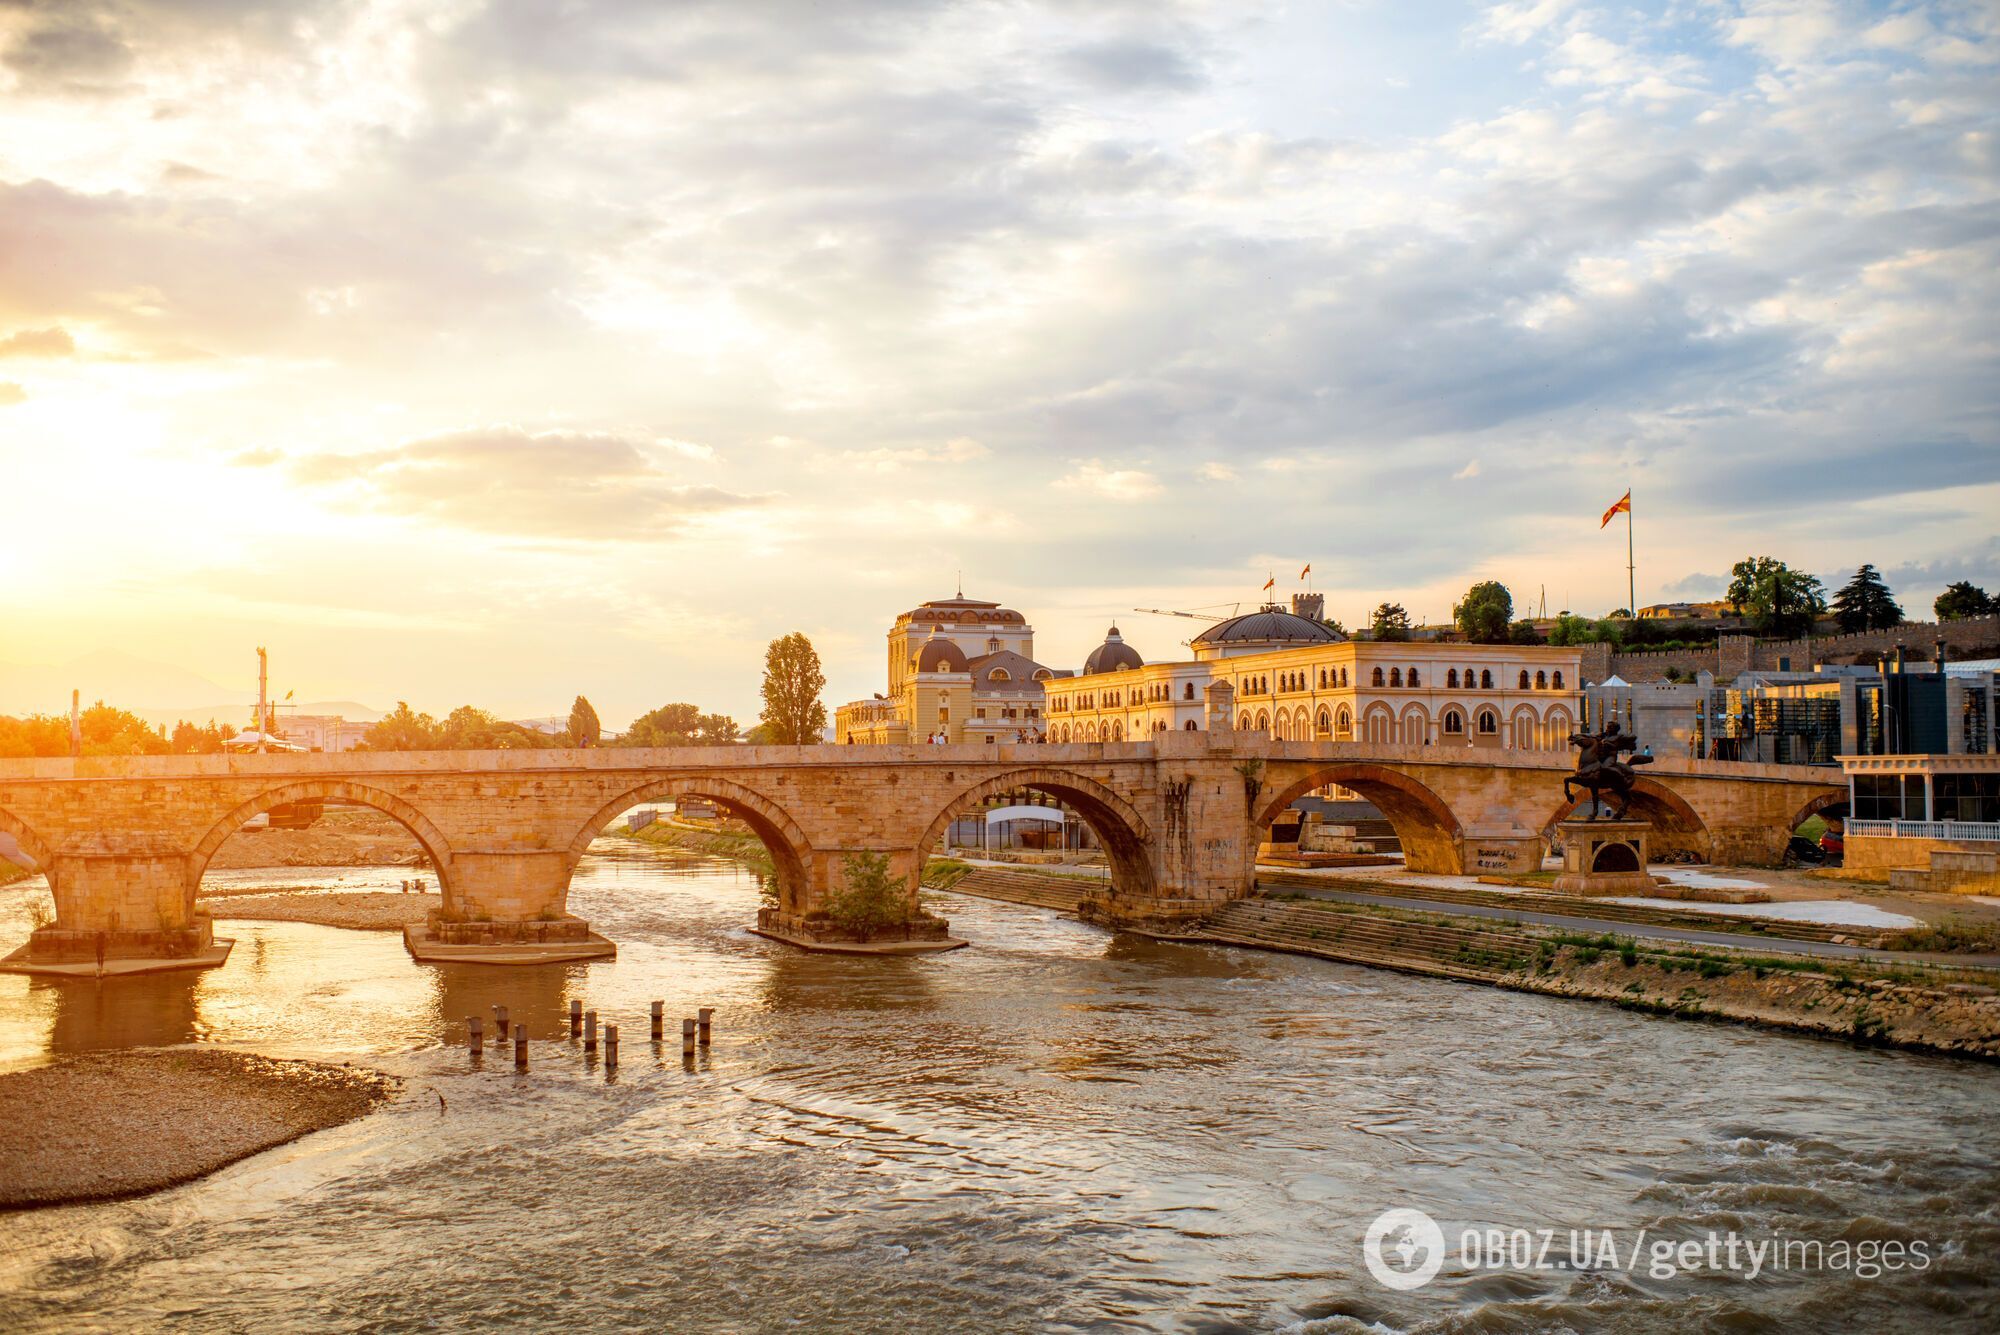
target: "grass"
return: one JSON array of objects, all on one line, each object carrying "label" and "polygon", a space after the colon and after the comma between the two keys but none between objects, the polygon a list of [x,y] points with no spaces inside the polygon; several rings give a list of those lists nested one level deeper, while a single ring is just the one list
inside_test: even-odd
[{"label": "grass", "polygon": [[1892,948],[1899,950],[1944,953],[2000,954],[2000,922],[1965,918],[1953,915],[1941,922],[1902,932],[1892,938]]},{"label": "grass", "polygon": [[19,880],[26,879],[39,873],[32,873],[10,862],[0,861],[0,886],[4,886]]},{"label": "grass", "polygon": [[949,890],[973,871],[969,864],[955,859],[933,857],[928,863],[921,882],[925,888],[937,891]]}]

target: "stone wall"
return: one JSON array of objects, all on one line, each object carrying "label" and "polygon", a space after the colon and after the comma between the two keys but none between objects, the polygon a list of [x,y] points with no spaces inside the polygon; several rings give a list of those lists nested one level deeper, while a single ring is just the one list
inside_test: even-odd
[{"label": "stone wall", "polygon": [[1933,656],[1935,640],[1945,639],[1948,660],[2000,655],[2000,617],[1990,616],[1945,622],[1914,622],[1888,629],[1802,640],[1757,642],[1751,667],[1760,671],[1777,671],[1781,660],[1789,660],[1794,671],[1806,671],[1814,664],[1863,662],[1872,665],[1880,655],[1892,654],[1898,642],[1904,644],[1912,658],[1926,662]]}]

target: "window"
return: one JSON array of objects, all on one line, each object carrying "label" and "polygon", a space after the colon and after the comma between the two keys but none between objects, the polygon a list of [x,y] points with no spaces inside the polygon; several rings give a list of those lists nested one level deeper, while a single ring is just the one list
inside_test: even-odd
[{"label": "window", "polygon": [[1457,669],[1448,669],[1446,683],[1447,688],[1456,688],[1459,684],[1459,675]]},{"label": "window", "polygon": [[1548,683],[1546,672],[1538,670],[1535,675],[1535,687],[1538,689],[1546,689]]},{"label": "window", "polygon": [[1316,731],[1323,736],[1331,732],[1331,716],[1323,706],[1318,713],[1316,721]]},{"label": "window", "polygon": [[1390,687],[1400,687],[1403,685],[1402,674],[1400,667],[1390,669],[1389,680]]},{"label": "window", "polygon": [[1498,717],[1496,712],[1490,709],[1480,710],[1477,718],[1478,732],[1482,735],[1490,736],[1498,734]]},{"label": "window", "polygon": [[1552,685],[1554,689],[1563,689],[1564,685],[1562,672],[1558,670],[1554,672],[1552,679]]},{"label": "window", "polygon": [[1408,677],[1408,685],[1413,688],[1419,687],[1421,684],[1419,669],[1415,667],[1411,667]]},{"label": "window", "polygon": [[989,637],[987,644],[988,653],[1000,651],[1001,643],[997,637]]},{"label": "window", "polygon": [[1372,680],[1372,684],[1377,687],[1382,687],[1385,683],[1385,675],[1382,668],[1378,666],[1373,669]]},{"label": "window", "polygon": [[1518,683],[1519,689],[1526,690],[1530,686],[1528,670],[1522,669],[1519,674],[1519,679]]},{"label": "window", "polygon": [[1010,674],[1003,668],[996,667],[989,672],[989,681],[1006,681],[1011,680]]},{"label": "window", "polygon": [[1352,714],[1346,706],[1342,706],[1338,713],[1336,721],[1336,730],[1338,734],[1343,735],[1351,733],[1352,727]]},{"label": "window", "polygon": [[985,719],[987,716],[986,710],[983,706],[974,710],[974,717],[978,719]]},{"label": "window", "polygon": [[1480,674],[1480,685],[1481,689],[1492,689],[1493,685],[1492,675],[1490,670],[1482,670]]},{"label": "window", "polygon": [[1036,669],[1033,675],[1032,679],[1036,681],[1046,681],[1051,679],[1052,673],[1046,668]]},{"label": "window", "polygon": [[1193,720],[1188,720],[1184,725],[1184,730],[1191,731],[1197,730],[1197,723]]},{"label": "window", "polygon": [[[1195,692],[1194,683],[1190,681],[1185,686],[1185,691],[1184,698],[1188,700],[1195,700]],[[1188,727],[1193,728],[1192,723]]]},{"label": "window", "polygon": [[1444,715],[1442,722],[1442,732],[1454,735],[1463,733],[1463,717],[1456,709],[1448,709]]}]

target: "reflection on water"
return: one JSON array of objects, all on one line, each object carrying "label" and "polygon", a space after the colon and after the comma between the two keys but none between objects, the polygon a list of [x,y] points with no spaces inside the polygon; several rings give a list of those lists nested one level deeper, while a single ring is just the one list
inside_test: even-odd
[{"label": "reflection on water", "polygon": [[[408,1078],[413,1096],[365,1119],[142,1201],[0,1217],[0,1325],[10,1329],[476,1329],[490,1326],[749,1330],[1358,1329],[1990,1328],[2000,1244],[1999,1075],[1990,1069],[1294,959],[1109,936],[1043,911],[950,897],[945,910],[974,949],[912,960],[807,955],[749,935],[755,887],[732,868],[607,839],[580,871],[573,901],[622,951],[616,962],[535,969],[414,966],[394,936],[280,923],[218,922],[240,944],[220,971],[55,985],[0,978],[0,1065],[120,1044],[202,1041],[375,1062]],[[1480,1277],[1454,1267],[1410,1295],[1379,1289],[1361,1267],[1357,1243],[1374,1214],[1395,1204],[1425,1208],[1447,1227],[1506,1226],[1935,1240],[1946,1252],[1923,1277],[1539,1275]],[[476,1065],[459,1047],[463,1021],[499,1002],[537,1038],[527,1077],[495,1053]],[[623,1025],[623,1065],[611,1076],[566,1036],[570,997]],[[676,1021],[702,1003],[718,1007],[716,1046],[683,1070]],[[0,893],[0,946],[26,935],[17,887]],[[668,1043],[645,1042],[650,999],[667,1000]],[[331,885],[336,873],[257,872],[272,885]]]}]

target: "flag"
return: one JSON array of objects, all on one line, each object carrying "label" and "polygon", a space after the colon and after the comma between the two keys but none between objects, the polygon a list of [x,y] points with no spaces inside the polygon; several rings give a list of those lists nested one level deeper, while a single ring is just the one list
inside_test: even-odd
[{"label": "flag", "polygon": [[1263,588],[1264,591],[1269,591],[1273,589],[1275,585],[1275,577],[1273,576],[1267,579],[1267,583]]},{"label": "flag", "polygon": [[1631,506],[1631,493],[1629,489],[1624,496],[1604,513],[1601,523],[1600,528],[1607,526],[1615,515],[1622,512],[1630,514]]},{"label": "flag", "polygon": [[1311,570],[1310,564],[1307,564],[1302,571],[1299,577],[1302,581],[1310,574]]},{"label": "flag", "polygon": [[292,700],[295,691],[288,690],[284,698],[287,700]]}]

